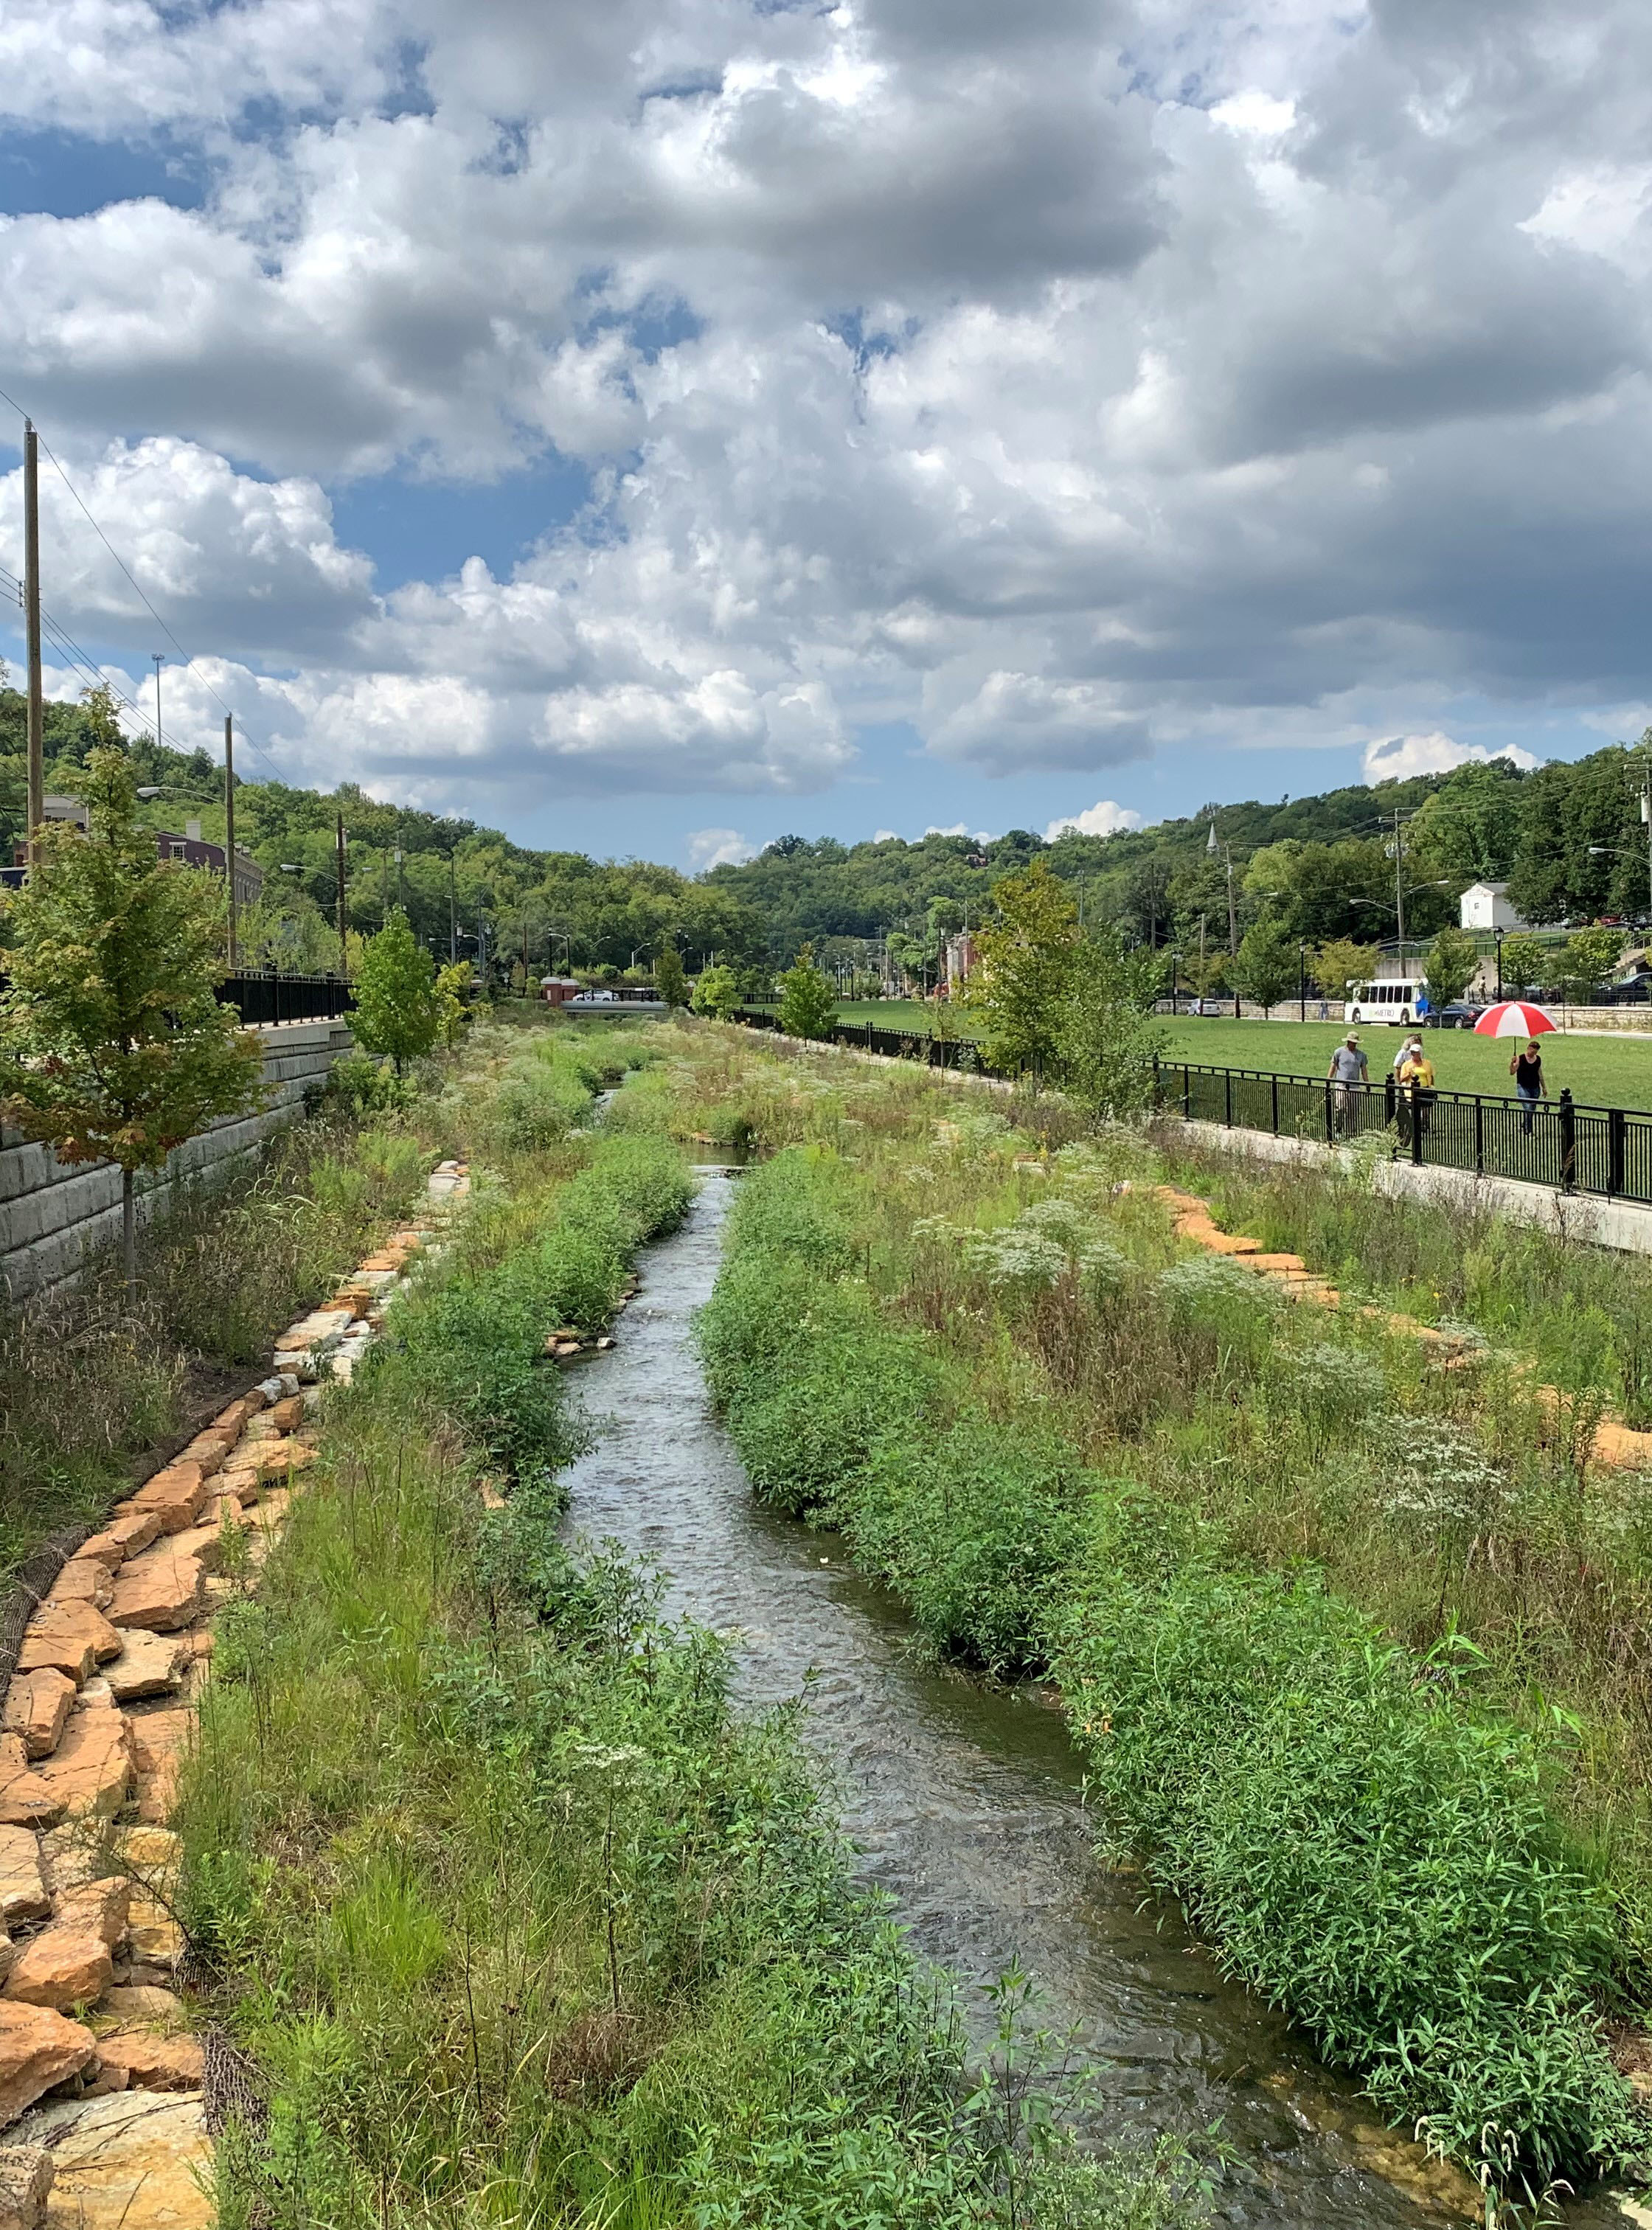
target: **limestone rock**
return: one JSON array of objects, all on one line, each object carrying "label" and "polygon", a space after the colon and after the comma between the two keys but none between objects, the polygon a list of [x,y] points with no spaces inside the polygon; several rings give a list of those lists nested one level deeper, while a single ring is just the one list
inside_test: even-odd
[{"label": "limestone rock", "polygon": [[130,2087],[162,2091],[199,2091],[203,2079],[203,2051],[197,2039],[185,2034],[164,2035],[145,2026],[125,2026],[99,2035],[99,2056],[105,2067],[113,2065],[123,2070]]},{"label": "limestone rock", "polygon": [[195,1713],[186,1709],[146,1712],[130,1720],[132,1743],[139,1776],[139,1808],[141,1821],[163,1823],[171,1811],[176,1796],[178,1767],[195,1726]]},{"label": "limestone rock", "polygon": [[230,1404],[214,1420],[211,1429],[233,1438],[237,1437],[248,1421],[267,1406],[266,1397],[261,1389],[254,1389]]},{"label": "limestone rock", "polygon": [[38,1837],[26,1827],[0,1826],[0,1916],[8,1928],[49,1916],[52,1904],[44,1886]]},{"label": "limestone rock", "polygon": [[7,1689],[3,1724],[4,1732],[22,1737],[27,1758],[34,1761],[50,1755],[58,1746],[76,1692],[75,1682],[65,1673],[48,1666],[31,1672],[15,1675]]},{"label": "limestone rock", "polygon": [[37,2145],[0,2147],[0,2230],[42,2230],[47,2220],[47,2200],[54,2182],[54,2163],[48,2152]]},{"label": "limestone rock", "polygon": [[122,1506],[123,1511],[155,1511],[163,1534],[179,1533],[195,1524],[204,1501],[207,1472],[201,1464],[179,1460],[158,1472]]},{"label": "limestone rock", "polygon": [[164,1906],[138,1891],[132,1898],[128,1933],[133,1964],[151,1967],[163,1973],[173,1968],[183,1952],[183,1933]]},{"label": "limestone rock", "polygon": [[51,1603],[87,1600],[100,1609],[106,1606],[113,1588],[107,1567],[100,1560],[78,1554],[64,1564],[47,1598]]},{"label": "limestone rock", "polygon": [[116,1986],[110,1989],[94,2009],[98,2015],[108,2017],[117,2027],[127,2029],[139,2027],[167,2036],[187,2031],[188,2014],[182,2000],[172,1990],[152,1986]]},{"label": "limestone rock", "polygon": [[111,1950],[101,1935],[87,1927],[52,1926],[26,1943],[16,1956],[4,1986],[4,1997],[19,2003],[61,2012],[94,2002],[110,1987],[113,1976]]},{"label": "limestone rock", "polygon": [[0,1732],[0,1825],[42,1827],[52,1827],[62,1817],[68,1800],[48,1789],[38,1773],[29,1768],[22,1736]]},{"label": "limestone rock", "polygon": [[132,1887],[124,1877],[106,1875],[93,1879],[59,1899],[55,1924],[60,1928],[81,1930],[98,1935],[113,1954],[126,1935]]},{"label": "limestone rock", "polygon": [[48,2215],[48,2230],[210,2230],[216,2213],[209,2195],[211,2149],[199,2094],[178,2096],[129,2089],[115,2096],[51,2104],[39,2108],[19,2135],[48,2146],[54,2162],[55,2183]]},{"label": "limestone rock", "polygon": [[272,1407],[269,1419],[280,1434],[286,1434],[302,1423],[305,1413],[303,1395],[286,1396]]},{"label": "limestone rock", "polygon": [[[126,1563],[117,1577],[110,1614],[116,1626],[166,1632],[190,1624],[200,1608],[203,1569],[197,1556],[177,1550],[169,1538]],[[174,1534],[186,1530],[177,1526],[168,1531]]]},{"label": "limestone rock", "polygon": [[54,2012],[18,2002],[0,2001],[0,2125],[10,2124],[48,2090],[86,2066],[95,2054],[95,2040],[89,2029],[65,2020]]},{"label": "limestone rock", "polygon": [[119,1656],[110,1661],[105,1674],[116,1703],[126,1704],[139,1698],[175,1692],[179,1685],[186,1654],[181,1638],[131,1627],[123,1633],[124,1647]]},{"label": "limestone rock", "polygon": [[74,1602],[42,1609],[30,1621],[16,1663],[20,1673],[54,1667],[79,1684],[89,1676],[96,1664],[119,1654],[121,1640],[106,1618],[90,1603]]},{"label": "limestone rock", "polygon": [[67,1816],[111,1816],[123,1803],[132,1776],[127,1723],[118,1708],[89,1706],[73,1715],[56,1754],[41,1766],[38,1776],[55,1797],[61,1796]]},{"label": "limestone rock", "polygon": [[159,1518],[152,1510],[117,1516],[103,1531],[87,1540],[77,1553],[81,1558],[95,1558],[112,1569],[150,1544],[160,1532]]}]

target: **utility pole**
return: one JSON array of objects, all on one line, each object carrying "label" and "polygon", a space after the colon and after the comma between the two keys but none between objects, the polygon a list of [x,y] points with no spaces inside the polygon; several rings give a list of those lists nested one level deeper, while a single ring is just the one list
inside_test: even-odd
[{"label": "utility pole", "polygon": [[1642,789],[1640,802],[1641,817],[1647,828],[1648,841],[1649,894],[1649,916],[1652,918],[1652,764],[1643,775]]},{"label": "utility pole", "polygon": [[456,895],[456,854],[450,850],[449,859],[450,878],[450,964],[457,964]]},{"label": "utility pole", "polygon": [[1397,807],[1394,811],[1397,926],[1400,976],[1404,978],[1405,965],[1405,935],[1404,907],[1403,864],[1404,857],[1402,814]]},{"label": "utility pole", "polygon": [[236,880],[235,783],[233,760],[233,719],[227,714],[224,720],[226,851],[226,873],[228,893],[228,956],[230,972],[235,973],[237,964],[237,926],[238,919]]},{"label": "utility pole", "polygon": [[1226,885],[1230,956],[1236,956],[1238,946],[1236,926],[1236,914],[1233,878],[1233,867],[1230,845],[1224,845]]},{"label": "utility pole", "polygon": [[346,848],[344,820],[341,809],[336,814],[336,862],[338,931],[340,941],[340,974],[347,975],[347,952]]},{"label": "utility pole", "polygon": [[161,668],[165,661],[164,654],[152,654],[152,661],[155,667],[156,706],[156,735],[158,751],[162,744]]},{"label": "utility pole", "polygon": [[42,669],[38,468],[38,439],[31,421],[24,420],[24,532],[27,722],[27,828],[28,857],[31,867],[38,862],[39,831],[45,819],[43,779],[43,707]]}]

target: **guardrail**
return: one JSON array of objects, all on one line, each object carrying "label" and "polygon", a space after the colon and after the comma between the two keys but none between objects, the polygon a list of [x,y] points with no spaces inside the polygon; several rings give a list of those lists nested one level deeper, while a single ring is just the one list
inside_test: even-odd
[{"label": "guardrail", "polygon": [[[870,1022],[836,1025],[819,1041],[867,1051],[888,1058],[919,1061],[932,1067],[962,1069],[985,1075],[1000,1076],[1005,1073],[991,1067],[981,1058],[976,1041],[970,1038],[881,1028]],[[742,1008],[735,1011],[731,1019],[747,1027],[780,1031],[778,1015],[771,1009]]]},{"label": "guardrail", "polygon": [[236,1008],[247,1026],[336,1018],[351,1011],[354,1004],[352,986],[346,979],[332,976],[294,976],[247,971],[226,976],[217,990],[220,1002]]},{"label": "guardrail", "polygon": [[1635,1202],[1652,1204],[1652,1114],[1576,1104],[1565,1089],[1558,1099],[1529,1105],[1517,1099],[1402,1086],[1391,1077],[1363,1086],[1286,1073],[1178,1062],[1156,1062],[1157,1102],[1187,1118],[1335,1144],[1367,1133],[1391,1132],[1394,1158]]}]

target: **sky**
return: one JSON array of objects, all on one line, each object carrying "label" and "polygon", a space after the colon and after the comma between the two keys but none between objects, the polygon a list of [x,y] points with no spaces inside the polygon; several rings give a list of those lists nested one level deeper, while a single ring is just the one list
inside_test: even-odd
[{"label": "sky", "polygon": [[[7,0],[0,39],[0,387],[43,431],[43,597],[56,629],[152,714],[158,649],[165,739],[218,751],[226,707],[242,725],[242,769],[469,815],[526,841],[703,868],[779,836],[1135,826],[1226,798],[1277,797],[1495,755],[1571,757],[1651,722],[1652,13],[1642,1],[997,0],[607,0],[598,8],[509,0]],[[0,406],[0,566],[21,570],[20,419]],[[84,671],[51,648],[48,686],[73,695]],[[0,655],[21,652],[5,606]]]}]

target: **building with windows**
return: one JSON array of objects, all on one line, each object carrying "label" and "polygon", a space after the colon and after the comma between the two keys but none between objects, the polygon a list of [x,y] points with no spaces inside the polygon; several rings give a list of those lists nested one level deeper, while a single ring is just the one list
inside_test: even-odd
[{"label": "building with windows", "polygon": [[1462,894],[1460,902],[1460,925],[1463,930],[1474,931],[1516,931],[1529,926],[1507,899],[1507,884],[1504,882],[1480,882],[1470,886]]},{"label": "building with windows", "polygon": [[[157,856],[223,875],[225,861],[225,848],[203,840],[199,819],[190,819],[182,834],[168,830],[156,832]],[[237,907],[255,905],[261,895],[264,879],[260,865],[237,847],[236,857],[235,897]],[[85,831],[88,825],[87,809],[81,799],[48,796],[44,801],[46,822],[68,822]],[[5,880],[16,884],[27,865],[27,845],[20,842],[14,848],[14,868]]]}]

